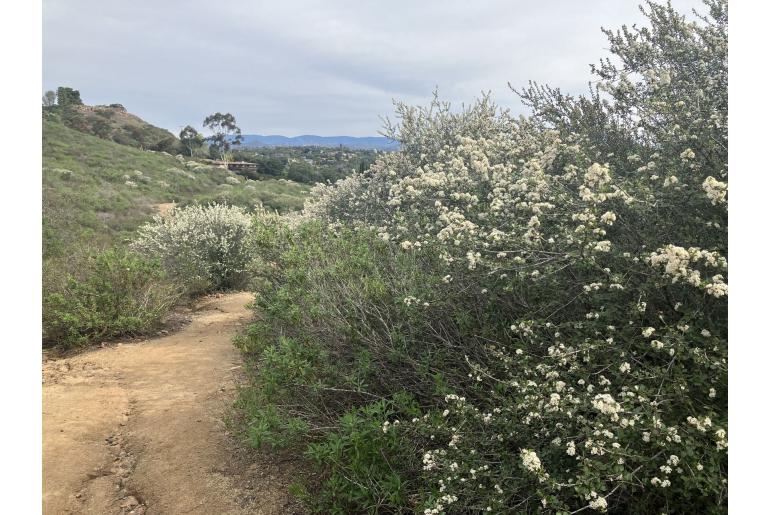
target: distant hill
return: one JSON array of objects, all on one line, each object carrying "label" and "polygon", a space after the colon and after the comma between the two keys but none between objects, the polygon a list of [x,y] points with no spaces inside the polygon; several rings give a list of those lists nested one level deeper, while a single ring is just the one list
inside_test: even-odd
[{"label": "distant hill", "polygon": [[180,142],[176,136],[167,130],[153,125],[130,113],[121,104],[99,105],[93,106],[82,104],[71,104],[64,106],[55,106],[48,108],[44,108],[44,115],[47,119],[60,122],[69,128],[121,144],[141,149],[177,153],[181,148]]},{"label": "distant hill", "polygon": [[341,146],[353,149],[362,149],[395,150],[399,148],[399,143],[385,137],[365,137],[304,135],[293,137],[289,137],[278,135],[243,135],[242,147],[261,147],[268,146],[275,147],[284,146],[289,147],[306,146],[337,147]]}]

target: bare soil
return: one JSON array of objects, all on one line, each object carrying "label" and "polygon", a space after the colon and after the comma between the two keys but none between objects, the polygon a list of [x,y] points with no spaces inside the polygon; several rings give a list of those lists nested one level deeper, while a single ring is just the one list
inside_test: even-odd
[{"label": "bare soil", "polygon": [[167,217],[175,206],[175,203],[171,202],[172,203],[159,203],[154,205],[154,207],[157,211],[159,215],[163,217]]},{"label": "bare soil", "polygon": [[229,435],[224,421],[232,406],[241,372],[241,358],[230,339],[248,320],[251,312],[244,306],[253,299],[247,292],[210,296],[198,304],[190,323],[174,334],[137,343],[116,343],[68,358],[48,360],[43,365],[43,513],[52,515],[83,513],[104,515],[117,514],[282,514],[301,513],[286,490],[297,477],[297,466],[248,449]]}]

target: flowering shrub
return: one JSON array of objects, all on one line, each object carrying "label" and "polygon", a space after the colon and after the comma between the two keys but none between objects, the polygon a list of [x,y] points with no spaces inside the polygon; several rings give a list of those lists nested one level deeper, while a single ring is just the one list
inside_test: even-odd
[{"label": "flowering shrub", "polygon": [[[574,98],[537,84],[519,93],[534,112],[529,119],[515,120],[485,98],[458,114],[436,99],[427,109],[397,105],[400,125],[391,127],[389,136],[401,142],[403,150],[383,155],[369,170],[315,189],[304,216],[327,224],[325,232],[314,223],[259,230],[261,272],[267,285],[258,301],[267,321],[256,327],[243,347],[263,360],[282,350],[271,343],[271,333],[287,334],[314,351],[301,376],[254,384],[262,403],[287,405],[320,456],[351,443],[345,417],[363,417],[362,405],[384,401],[390,414],[381,421],[381,431],[401,443],[384,442],[365,467],[352,466],[368,454],[353,445],[348,453],[335,453],[325,486],[338,494],[320,509],[348,512],[386,506],[393,511],[415,510],[427,514],[610,511],[622,513],[725,512],[727,499],[727,3],[714,0],[699,24],[687,21],[668,6],[647,5],[650,27],[606,33],[620,69],[607,60],[594,69],[599,81],[588,97]],[[281,390],[282,402],[264,392]],[[405,389],[414,401],[397,400]],[[362,484],[369,493],[355,501]]]},{"label": "flowering shrub", "polygon": [[251,218],[242,208],[217,204],[205,206],[196,205],[175,209],[167,216],[155,216],[153,221],[140,228],[132,245],[134,249],[146,255],[157,258],[162,262],[171,277],[183,284],[189,293],[198,293],[209,290],[240,287],[243,283],[248,255],[246,241]]}]

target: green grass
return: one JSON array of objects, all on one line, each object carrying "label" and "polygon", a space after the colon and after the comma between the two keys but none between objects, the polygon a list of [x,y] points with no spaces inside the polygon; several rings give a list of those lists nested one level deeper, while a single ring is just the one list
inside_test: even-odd
[{"label": "green grass", "polygon": [[[105,247],[126,242],[138,227],[149,220],[156,212],[155,204],[173,202],[182,205],[215,201],[251,208],[259,204],[283,212],[301,208],[310,186],[280,180],[247,181],[239,177],[239,184],[227,184],[227,177],[237,177],[227,170],[205,166],[192,167],[189,161],[183,162],[175,157],[160,153],[146,151],[105,140],[71,129],[56,121],[43,120],[43,258],[64,257],[75,248],[81,246]],[[136,185],[126,184],[127,179]]]}]

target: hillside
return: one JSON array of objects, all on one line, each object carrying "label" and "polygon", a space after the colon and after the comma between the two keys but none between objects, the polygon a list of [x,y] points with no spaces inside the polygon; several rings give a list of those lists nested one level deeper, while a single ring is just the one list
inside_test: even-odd
[{"label": "hillside", "polygon": [[179,139],[168,130],[155,126],[128,112],[122,104],[99,105],[93,106],[82,104],[70,104],[63,106],[55,106],[44,109],[45,116],[50,120],[60,122],[70,128],[121,144],[143,149],[177,153],[180,147]]},{"label": "hillside", "polygon": [[259,204],[282,212],[300,208],[309,186],[279,179],[247,180],[228,171],[160,152],[146,151],[109,141],[74,130],[56,121],[46,118],[43,122],[43,244],[45,257],[64,255],[72,248],[86,245],[104,246],[125,240],[140,225],[157,213],[159,204],[219,201],[251,208]]},{"label": "hillside", "polygon": [[242,146],[247,147],[260,147],[264,146],[273,147],[302,147],[307,146],[330,147],[345,147],[351,149],[361,149],[394,150],[398,149],[399,143],[385,137],[362,137],[340,136],[327,136],[305,135],[290,137],[278,135],[244,135]]}]

